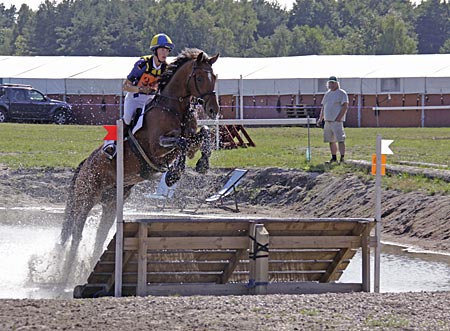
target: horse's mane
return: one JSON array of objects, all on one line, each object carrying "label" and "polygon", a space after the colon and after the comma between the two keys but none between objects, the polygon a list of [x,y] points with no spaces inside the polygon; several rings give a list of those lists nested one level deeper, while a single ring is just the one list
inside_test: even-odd
[{"label": "horse's mane", "polygon": [[177,56],[175,60],[169,64],[168,63],[167,69],[161,77],[159,84],[160,91],[162,91],[177,71],[180,68],[187,62],[191,60],[196,59],[199,54],[203,52],[203,60],[208,58],[206,54],[202,50],[195,48],[186,48],[180,52]]}]

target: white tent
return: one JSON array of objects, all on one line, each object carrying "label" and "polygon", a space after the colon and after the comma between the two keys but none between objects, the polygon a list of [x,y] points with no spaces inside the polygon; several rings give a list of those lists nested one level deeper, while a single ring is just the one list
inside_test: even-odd
[{"label": "white tent", "polygon": [[[384,56],[340,55],[331,55],[264,58],[219,58],[213,68],[219,79],[217,89],[219,95],[242,95],[246,96],[259,95],[318,94],[325,93],[325,84],[327,77],[334,75],[340,78],[342,87],[349,93],[356,94],[411,93],[450,94],[450,54],[432,54],[428,55],[388,55]],[[121,94],[122,81],[130,71],[137,57],[100,57],[0,56],[0,80],[4,83],[16,83],[29,84],[47,94],[96,94],[117,95]]]}]

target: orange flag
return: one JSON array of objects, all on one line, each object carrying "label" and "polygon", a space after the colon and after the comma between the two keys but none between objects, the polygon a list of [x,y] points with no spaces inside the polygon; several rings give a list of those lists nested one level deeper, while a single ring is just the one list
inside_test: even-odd
[{"label": "orange flag", "polygon": [[103,126],[107,131],[108,132],[107,134],[104,138],[104,140],[117,140],[117,126],[115,125],[105,125]]}]

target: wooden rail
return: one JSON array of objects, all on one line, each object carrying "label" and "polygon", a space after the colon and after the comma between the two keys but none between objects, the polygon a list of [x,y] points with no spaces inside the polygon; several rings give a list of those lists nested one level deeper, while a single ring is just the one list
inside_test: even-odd
[{"label": "wooden rail", "polygon": [[[323,219],[225,218],[180,217],[144,219],[124,223],[123,283],[122,290],[123,295],[227,295],[278,293],[308,293],[370,291],[370,246],[377,242],[369,234],[375,224],[374,219],[364,218]],[[114,269],[115,237],[96,265],[86,284],[75,288],[74,297],[94,297],[114,294]],[[362,283],[336,283],[358,249],[362,249]]]}]

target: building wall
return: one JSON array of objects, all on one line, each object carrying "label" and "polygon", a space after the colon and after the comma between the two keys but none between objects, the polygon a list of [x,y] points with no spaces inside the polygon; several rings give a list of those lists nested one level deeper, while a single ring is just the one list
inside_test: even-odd
[{"label": "building wall", "polygon": [[[450,94],[432,94],[423,96],[419,94],[401,94],[363,95],[349,94],[349,110],[347,114],[346,127],[421,127],[423,122],[424,127],[450,127],[450,107],[446,109],[412,110],[373,110],[374,106],[385,107],[393,107],[410,106],[421,107],[424,100],[424,106],[441,106],[450,105]],[[243,100],[245,119],[253,119],[288,118],[287,111],[290,104],[302,104],[313,110],[315,118],[319,116],[323,94],[318,95],[297,95],[245,96]],[[65,100],[73,106],[75,124],[91,124],[95,125],[114,124],[120,116],[120,107],[121,97],[108,95],[68,95]],[[219,99],[222,117],[229,119],[240,118],[239,96],[221,95]],[[63,100],[65,96],[57,95],[50,95],[56,99]]]}]

